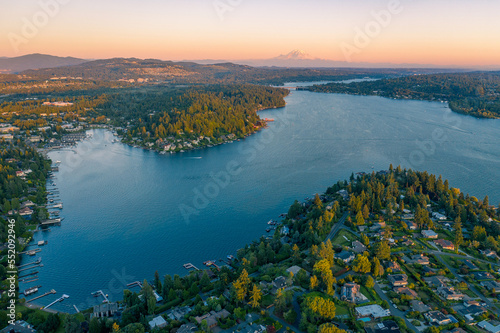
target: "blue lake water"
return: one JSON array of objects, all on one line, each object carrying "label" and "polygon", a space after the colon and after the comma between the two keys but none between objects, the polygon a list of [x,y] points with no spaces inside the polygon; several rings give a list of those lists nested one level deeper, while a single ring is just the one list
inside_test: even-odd
[{"label": "blue lake water", "polygon": [[443,175],[451,185],[482,199],[488,193],[491,204],[500,202],[500,121],[479,119],[452,113],[445,104],[419,101],[404,101],[381,98],[295,91],[287,98],[286,108],[262,111],[261,116],[275,119],[268,128],[239,142],[184,153],[163,155],[113,142],[112,133],[102,130],[91,131],[93,138],[82,142],[72,150],[50,152],[50,158],[61,161],[60,170],[54,176],[64,207],[61,214],[65,219],[61,226],[35,235],[35,240],[48,240],[40,253],[44,266],[40,269],[38,285],[42,285],[41,293],[54,288],[58,294],[39,299],[38,304],[45,305],[66,293],[70,298],[53,306],[57,310],[74,312],[73,303],[81,310],[96,304],[103,299],[91,297],[91,292],[102,290],[113,300],[119,300],[127,283],[153,277],[156,270],[161,274],[186,274],[183,264],[190,262],[201,268],[203,261],[222,258],[264,234],[269,220],[286,211],[291,203],[324,191],[338,180],[347,179],[352,172],[387,169],[390,163]]}]

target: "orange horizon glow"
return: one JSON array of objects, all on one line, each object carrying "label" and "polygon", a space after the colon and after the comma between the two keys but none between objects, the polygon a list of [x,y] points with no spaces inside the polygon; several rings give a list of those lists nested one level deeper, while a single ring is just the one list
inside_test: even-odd
[{"label": "orange horizon glow", "polygon": [[[496,42],[500,32],[500,24],[496,17],[500,9],[500,3],[486,0],[468,1],[422,0],[418,2],[407,0],[360,0],[354,5],[335,0],[313,0],[306,4],[297,0],[265,2],[261,0],[247,1],[234,1],[222,0],[210,1],[194,0],[188,4],[177,0],[167,3],[157,0],[147,0],[141,3],[129,0],[119,1],[111,0],[103,4],[95,0],[28,0],[3,5],[7,10],[0,14],[0,28],[4,33],[0,39],[0,56],[13,57],[33,53],[39,53],[88,59],[118,58],[151,58],[165,60],[226,60],[231,61],[272,58],[300,48],[315,58],[338,61],[449,66],[500,66],[500,43]],[[372,33],[368,43],[361,45],[355,43],[357,36],[378,23],[378,30]],[[26,22],[35,22],[35,16],[40,20],[36,32],[26,37]],[[376,18],[376,14],[390,12],[390,18],[381,24]],[[55,3],[49,16],[41,3]],[[341,45],[349,45],[356,50],[347,56]],[[215,6],[225,2],[223,10]],[[391,8],[398,8],[393,14]]]}]

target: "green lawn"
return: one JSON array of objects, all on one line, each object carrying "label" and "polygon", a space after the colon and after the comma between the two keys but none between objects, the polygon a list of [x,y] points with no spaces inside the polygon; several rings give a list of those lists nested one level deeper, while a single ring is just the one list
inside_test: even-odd
[{"label": "green lawn", "polygon": [[271,294],[269,294],[262,297],[261,305],[266,308],[272,305],[274,301],[274,296]]},{"label": "green lawn", "polygon": [[336,310],[335,314],[338,315],[349,315],[349,310],[347,306],[343,306],[338,304],[336,304]]},{"label": "green lawn", "polygon": [[355,235],[348,231],[344,229],[341,229],[335,237],[332,242],[332,244],[336,244],[342,246],[351,246],[353,241],[358,239]]}]

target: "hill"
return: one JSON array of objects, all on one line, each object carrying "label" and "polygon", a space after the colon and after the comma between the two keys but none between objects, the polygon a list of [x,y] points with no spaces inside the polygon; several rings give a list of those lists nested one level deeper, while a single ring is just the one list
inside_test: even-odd
[{"label": "hill", "polygon": [[41,54],[30,54],[17,57],[7,58],[9,57],[0,57],[0,73],[16,73],[31,69],[49,68],[65,66],[70,66],[80,64],[86,62],[87,60],[70,57],[61,57],[49,55]]}]

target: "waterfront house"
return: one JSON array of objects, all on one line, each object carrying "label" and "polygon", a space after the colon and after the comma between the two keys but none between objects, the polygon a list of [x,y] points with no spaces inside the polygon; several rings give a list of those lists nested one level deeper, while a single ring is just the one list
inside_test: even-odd
[{"label": "waterfront house", "polygon": [[408,284],[408,276],[405,274],[395,274],[391,275],[388,275],[388,279],[390,283],[391,283],[393,287],[407,286]]},{"label": "waterfront house", "polygon": [[116,303],[102,303],[104,304],[97,305],[93,307],[93,310],[92,317],[100,318],[107,317],[112,317],[118,310],[118,304]]}]

